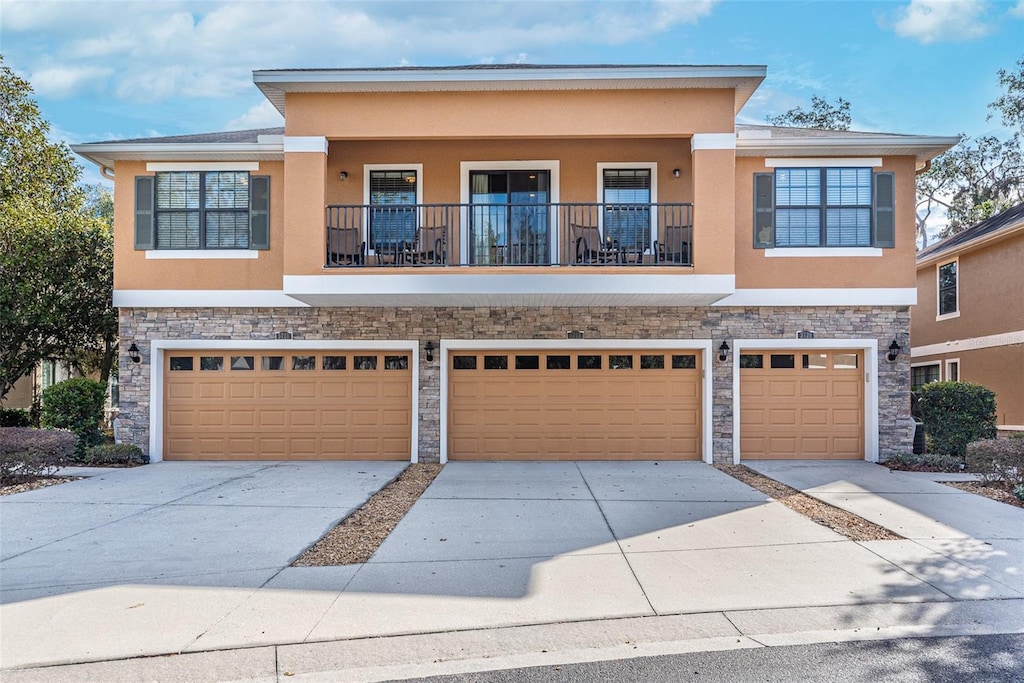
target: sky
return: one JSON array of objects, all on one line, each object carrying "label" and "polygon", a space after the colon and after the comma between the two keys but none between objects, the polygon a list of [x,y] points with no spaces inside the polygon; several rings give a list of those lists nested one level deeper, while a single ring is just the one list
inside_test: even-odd
[{"label": "sky", "polygon": [[[584,1],[532,0],[361,2],[241,0],[215,1],[139,0],[0,0],[0,51],[8,68],[29,81],[54,139],[73,143],[278,126],[283,120],[252,83],[254,69],[454,65],[496,63],[565,64],[754,64],[767,66],[767,78],[737,118],[740,123],[765,123],[765,116],[809,105],[812,95],[850,100],[854,130],[933,135],[1002,134],[999,118],[988,120],[988,104],[999,96],[998,69],[1011,69],[1024,55],[1024,0],[775,1],[745,0]],[[98,168],[84,163],[86,182],[100,182]]]}]

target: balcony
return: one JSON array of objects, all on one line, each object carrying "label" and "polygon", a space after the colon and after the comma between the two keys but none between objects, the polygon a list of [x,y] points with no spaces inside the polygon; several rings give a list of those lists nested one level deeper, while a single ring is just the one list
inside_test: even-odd
[{"label": "balcony", "polygon": [[686,203],[631,204],[573,203],[466,203],[462,204],[328,205],[322,247],[323,267],[318,274],[298,271],[284,276],[284,292],[292,298],[312,306],[675,306],[707,306],[735,292],[735,275],[716,252],[717,264],[702,269],[694,247],[693,205]]},{"label": "balcony", "polygon": [[676,203],[646,204],[523,203],[477,204],[337,205],[327,206],[325,268],[401,267],[463,267],[640,266],[649,265],[693,267],[693,245],[692,204]]}]

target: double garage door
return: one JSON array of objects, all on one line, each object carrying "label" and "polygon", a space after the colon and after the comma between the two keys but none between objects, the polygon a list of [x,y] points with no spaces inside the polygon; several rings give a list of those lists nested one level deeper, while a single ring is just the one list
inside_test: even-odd
[{"label": "double garage door", "polygon": [[164,352],[164,458],[183,460],[309,460],[352,459],[406,460],[410,457],[412,426],[412,377],[410,353],[368,350],[360,351],[257,350]]},{"label": "double garage door", "polygon": [[695,460],[701,458],[701,365],[698,351],[627,350],[510,350],[454,351],[447,357],[449,382],[448,423],[448,457],[453,460]]}]

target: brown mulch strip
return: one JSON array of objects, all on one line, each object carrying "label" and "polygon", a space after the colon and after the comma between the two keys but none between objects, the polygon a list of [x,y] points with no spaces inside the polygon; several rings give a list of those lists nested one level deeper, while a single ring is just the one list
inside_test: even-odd
[{"label": "brown mulch strip", "polygon": [[0,496],[15,494],[73,481],[83,477],[40,476],[16,483],[0,486]]},{"label": "brown mulch strip", "polygon": [[716,465],[716,468],[746,484],[777,500],[785,506],[834,531],[854,541],[887,540],[902,540],[903,537],[845,510],[836,507],[807,495],[778,481],[758,473],[742,465]]},{"label": "brown mulch strip", "polygon": [[939,482],[954,488],[986,497],[996,501],[1019,507],[1024,508],[1024,502],[1020,501],[1013,493],[1006,489],[998,486],[986,486],[982,482],[974,481],[966,481],[962,482]]},{"label": "brown mulch strip", "polygon": [[399,477],[372,496],[366,503],[328,532],[294,561],[291,565],[305,567],[347,565],[364,563],[369,559],[425,490],[441,471],[442,465],[435,463],[413,463],[408,466]]}]

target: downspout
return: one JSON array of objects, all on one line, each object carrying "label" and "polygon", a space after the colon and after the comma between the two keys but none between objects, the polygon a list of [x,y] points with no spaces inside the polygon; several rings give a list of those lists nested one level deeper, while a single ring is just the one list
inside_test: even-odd
[{"label": "downspout", "polygon": [[113,181],[115,180],[115,178],[113,170],[103,165],[100,165],[100,173],[103,178]]},{"label": "downspout", "polygon": [[928,158],[922,167],[918,168],[915,172],[915,176],[920,175],[930,170],[932,164],[932,160]]}]

